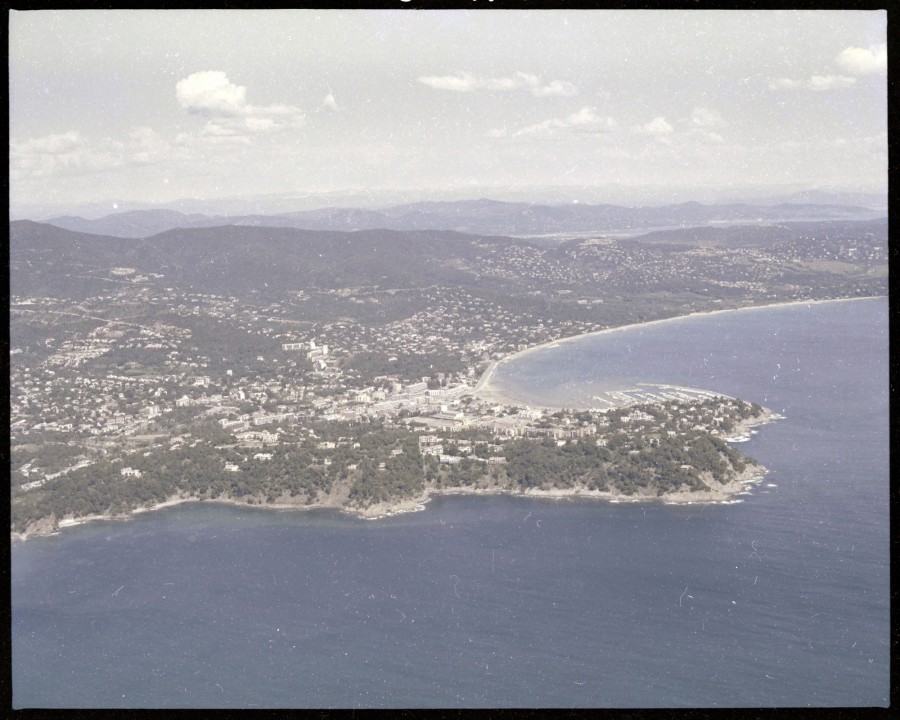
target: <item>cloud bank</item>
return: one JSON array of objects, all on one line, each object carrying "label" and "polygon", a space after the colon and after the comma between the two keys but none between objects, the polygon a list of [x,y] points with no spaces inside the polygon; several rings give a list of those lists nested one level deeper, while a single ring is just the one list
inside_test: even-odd
[{"label": "cloud bank", "polygon": [[824,74],[820,75],[815,74],[804,80],[800,80],[784,77],[771,80],[769,84],[770,89],[777,90],[808,89],[818,91],[824,91],[847,88],[852,86],[856,83],[857,77],[871,75],[887,75],[887,57],[886,42],[868,48],[848,47],[838,54],[834,62],[842,70],[850,75]]},{"label": "cloud bank", "polygon": [[598,115],[595,109],[591,107],[583,107],[582,109],[565,117],[548,119],[539,123],[523,127],[511,132],[504,128],[489,131],[489,136],[495,138],[552,137],[561,133],[603,133],[611,131],[617,127],[616,121],[612,117]]},{"label": "cloud bank", "polygon": [[839,75],[813,75],[805,80],[797,80],[789,78],[778,78],[770,81],[769,88],[773,90],[781,90],[806,89],[816,91],[824,91],[847,88],[853,86],[856,82],[856,78]]},{"label": "cloud bank", "polygon": [[10,141],[10,173],[13,178],[34,177],[47,177],[55,175],[82,175],[140,165],[149,165],[162,161],[170,149],[168,142],[149,127],[132,128],[125,140],[85,136],[75,131],[53,134],[21,141]]},{"label": "cloud bank", "polygon": [[530,91],[532,95],[539,97],[558,96],[569,97],[578,94],[578,88],[570,82],[556,80],[543,84],[538,76],[523,72],[516,72],[513,76],[495,78],[481,77],[466,73],[442,76],[422,76],[418,78],[419,82],[434,89],[458,92],[472,92],[478,90],[503,91],[514,91],[522,89]]}]

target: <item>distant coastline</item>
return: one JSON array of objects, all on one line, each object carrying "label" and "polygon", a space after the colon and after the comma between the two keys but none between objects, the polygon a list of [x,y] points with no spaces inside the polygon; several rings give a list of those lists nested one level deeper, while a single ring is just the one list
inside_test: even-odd
[{"label": "distant coastline", "polygon": [[538,407],[548,409],[560,409],[564,405],[540,405],[515,399],[503,394],[491,384],[497,369],[502,365],[536,352],[591,337],[604,335],[622,331],[680,321],[691,318],[791,306],[863,301],[887,297],[883,295],[817,300],[800,300],[717,310],[701,311],[678,316],[612,327],[552,340],[520,350],[492,362],[479,379],[470,394],[486,402],[495,402],[499,404]]}]

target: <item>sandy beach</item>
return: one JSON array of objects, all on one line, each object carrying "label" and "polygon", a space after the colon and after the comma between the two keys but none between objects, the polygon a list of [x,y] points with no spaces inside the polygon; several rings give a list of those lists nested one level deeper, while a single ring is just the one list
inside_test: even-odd
[{"label": "sandy beach", "polygon": [[552,410],[558,410],[561,406],[538,405],[517,400],[502,394],[491,382],[499,366],[532,353],[561,346],[584,338],[604,335],[639,328],[649,327],[683,320],[691,318],[718,315],[726,313],[742,313],[771,308],[843,302],[852,302],[875,299],[882,296],[864,296],[866,297],[819,300],[801,300],[718,310],[705,311],[656,320],[613,327],[553,340],[521,350],[494,361],[490,364],[474,387],[470,394],[486,402],[509,405],[527,405],[531,407]]}]

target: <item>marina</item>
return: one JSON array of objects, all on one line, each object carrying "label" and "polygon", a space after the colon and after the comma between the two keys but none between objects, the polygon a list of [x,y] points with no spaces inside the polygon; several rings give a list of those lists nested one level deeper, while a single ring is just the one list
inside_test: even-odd
[{"label": "marina", "polygon": [[591,410],[603,412],[613,409],[651,403],[660,404],[672,401],[693,402],[700,402],[717,397],[728,399],[735,399],[721,393],[716,393],[701,389],[663,384],[638,383],[639,387],[635,387],[618,390],[606,390],[589,397],[601,405],[592,405]]}]

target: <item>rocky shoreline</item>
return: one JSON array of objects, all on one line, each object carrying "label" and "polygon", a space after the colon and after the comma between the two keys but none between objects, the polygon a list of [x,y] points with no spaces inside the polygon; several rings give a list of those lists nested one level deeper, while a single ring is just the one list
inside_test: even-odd
[{"label": "rocky shoreline", "polygon": [[384,503],[377,503],[364,508],[349,507],[330,500],[313,503],[269,503],[251,502],[229,498],[206,499],[195,497],[173,497],[151,506],[137,508],[126,514],[105,513],[78,517],[45,518],[35,523],[22,533],[11,533],[12,540],[25,541],[32,537],[45,537],[59,534],[63,529],[97,521],[124,521],[135,515],[190,503],[211,503],[278,511],[299,511],[321,509],[338,510],[348,515],[368,520],[378,520],[401,514],[422,511],[434,497],[456,495],[505,495],[532,499],[563,500],[597,500],[615,503],[657,502],[674,505],[697,504],[729,504],[741,502],[735,495],[747,492],[751,486],[760,482],[768,470],[753,464],[726,484],[717,484],[709,478],[703,478],[709,486],[708,490],[695,490],[685,489],[658,495],[653,490],[629,495],[620,492],[592,490],[586,487],[513,489],[501,486],[471,487],[427,488],[421,496]]},{"label": "rocky shoreline", "polygon": [[[629,495],[620,492],[592,490],[586,487],[560,488],[529,488],[525,490],[497,485],[485,487],[429,487],[419,496],[374,504],[364,508],[346,506],[347,494],[335,491],[323,500],[311,503],[298,499],[294,502],[265,503],[255,499],[247,500],[224,497],[209,499],[190,496],[174,496],[153,505],[136,508],[125,514],[104,513],[77,517],[68,516],[58,519],[53,516],[34,522],[24,533],[11,532],[12,540],[24,541],[31,537],[43,537],[58,534],[60,530],[90,522],[126,520],[131,516],[193,502],[213,503],[271,510],[294,511],[321,509],[338,510],[348,515],[369,520],[376,520],[411,512],[424,511],[426,505],[433,497],[447,495],[507,495],[519,497],[558,500],[594,499],[613,503],[660,502],[667,504],[726,504],[742,502],[734,496],[747,493],[749,487],[761,481],[767,470],[762,466],[748,464],[744,471],[727,483],[720,484],[707,477],[703,478],[709,490],[679,490],[658,495],[653,489]],[[762,415],[739,422],[731,433],[732,441],[748,440],[754,428],[782,417],[764,408]]]},{"label": "rocky shoreline", "polygon": [[[750,486],[759,482],[767,471],[762,465],[748,465],[744,471],[727,483],[720,484],[707,477],[703,478],[710,489],[704,490],[685,489],[658,494],[652,489],[628,495],[620,492],[592,490],[586,487],[560,488],[529,488],[525,490],[497,485],[485,487],[428,487],[419,496],[378,503],[362,508],[347,506],[347,492],[334,492],[322,500],[312,503],[302,500],[268,503],[252,498],[248,500],[225,497],[210,499],[191,496],[174,496],[150,506],[138,507],[125,514],[104,513],[77,517],[68,516],[58,519],[53,516],[36,521],[22,533],[11,532],[11,540],[24,541],[29,538],[55,535],[65,528],[102,520],[112,521],[126,520],[132,516],[192,502],[214,503],[271,510],[294,511],[321,509],[338,510],[348,515],[369,520],[381,519],[404,513],[422,511],[433,497],[444,495],[493,495],[502,494],[519,497],[558,500],[596,499],[613,503],[632,502],[661,502],[665,504],[725,504],[741,502],[735,495],[747,493]],[[742,421],[735,426],[729,439],[734,443],[749,439],[754,428],[782,417],[765,408],[760,416]]]}]

